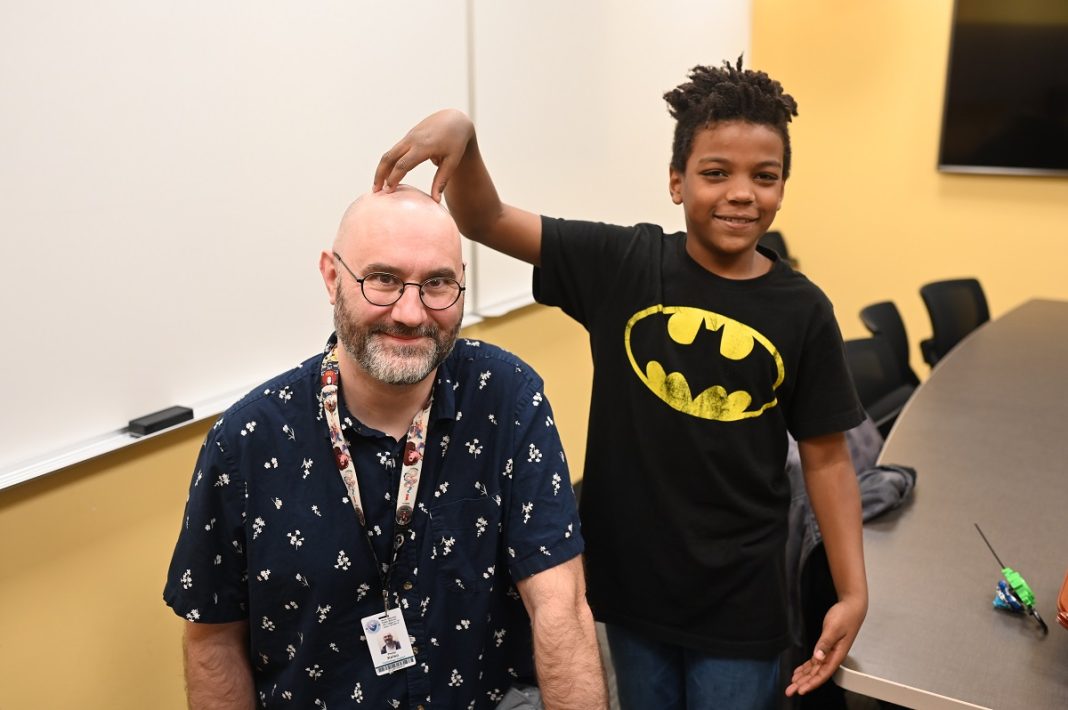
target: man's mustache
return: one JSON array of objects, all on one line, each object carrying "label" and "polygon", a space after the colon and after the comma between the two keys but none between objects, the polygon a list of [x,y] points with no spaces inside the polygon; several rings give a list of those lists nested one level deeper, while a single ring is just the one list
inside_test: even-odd
[{"label": "man's mustache", "polygon": [[417,327],[409,327],[395,324],[393,325],[381,325],[373,327],[370,331],[370,334],[383,334],[401,337],[424,337],[435,339],[437,335],[437,329],[432,326],[428,325]]}]

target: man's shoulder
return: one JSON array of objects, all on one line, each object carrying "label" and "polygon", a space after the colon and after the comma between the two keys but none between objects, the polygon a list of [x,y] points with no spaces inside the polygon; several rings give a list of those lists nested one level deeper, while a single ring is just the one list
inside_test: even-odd
[{"label": "man's shoulder", "polygon": [[311,390],[316,382],[323,355],[319,353],[310,357],[294,367],[276,375],[255,386],[223,412],[216,425],[217,429],[228,422],[243,420],[255,421],[255,416],[266,416],[274,412],[287,407],[290,403],[298,401],[305,402],[309,396],[314,396]]},{"label": "man's shoulder", "polygon": [[455,347],[446,362],[448,375],[457,382],[474,381],[487,386],[490,380],[485,374],[490,372],[490,377],[495,378],[498,386],[508,384],[514,387],[522,383],[528,383],[540,389],[543,385],[543,380],[534,368],[513,353],[503,348],[484,341],[462,337],[457,339]]}]

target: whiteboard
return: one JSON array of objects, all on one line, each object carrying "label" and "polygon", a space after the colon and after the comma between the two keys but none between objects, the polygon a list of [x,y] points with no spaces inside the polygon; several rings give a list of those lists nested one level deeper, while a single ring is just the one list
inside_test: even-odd
[{"label": "whiteboard", "polygon": [[318,253],[332,241],[339,218],[350,200],[370,187],[377,159],[400,135],[399,131],[441,106],[468,107],[467,17],[465,0],[352,1],[254,1],[38,0],[3,4],[0,12],[0,262],[2,409],[0,473],[110,435],[132,419],[173,405],[192,406],[229,399],[320,349],[331,329],[331,312],[318,271]]},{"label": "whiteboard", "polygon": [[[503,199],[535,212],[619,222],[654,221],[678,229],[683,220],[666,193],[672,122],[660,97],[694,65],[735,57],[749,46],[749,0],[665,0],[654,3],[547,0],[412,0],[392,4],[365,0],[254,0],[163,2],[156,0],[38,0],[0,5],[0,288],[1,488],[129,443],[127,421],[173,405],[193,406],[196,419],[214,416],[249,388],[320,349],[331,328],[331,313],[317,267],[318,252],[329,245],[344,207],[369,186],[378,157],[423,116],[450,105],[471,112],[479,128],[480,144]],[[468,322],[531,302],[529,266],[468,243]],[[418,169],[407,182],[427,190],[433,168]]]}]

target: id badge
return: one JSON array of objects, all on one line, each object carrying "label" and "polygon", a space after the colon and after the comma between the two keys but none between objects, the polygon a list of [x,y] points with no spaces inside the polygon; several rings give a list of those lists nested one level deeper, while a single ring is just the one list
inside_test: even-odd
[{"label": "id badge", "polygon": [[365,617],[361,620],[376,674],[380,676],[414,665],[416,661],[404,620],[400,608],[394,608],[385,612]]}]

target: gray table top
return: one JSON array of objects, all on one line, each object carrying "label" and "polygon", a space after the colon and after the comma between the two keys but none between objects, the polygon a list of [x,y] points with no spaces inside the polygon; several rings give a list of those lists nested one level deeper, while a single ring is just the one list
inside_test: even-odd
[{"label": "gray table top", "polygon": [[[910,400],[886,442],[879,462],[909,465],[918,471],[913,498],[898,510],[865,525],[864,540],[871,604],[865,624],[835,680],[845,688],[914,708],[986,707],[991,708],[1068,708],[1068,631],[1056,622],[1056,599],[1068,568],[1068,302],[1032,300],[976,330],[942,360]],[[1035,592],[1036,606],[1051,629],[1044,637],[1032,619],[994,610],[991,606],[1000,569],[973,525],[978,523],[1004,563],[1023,575]]]}]

